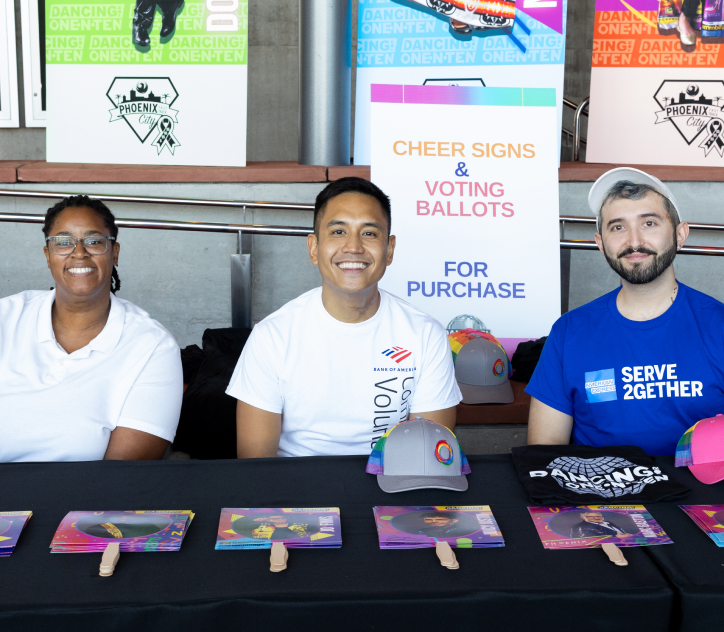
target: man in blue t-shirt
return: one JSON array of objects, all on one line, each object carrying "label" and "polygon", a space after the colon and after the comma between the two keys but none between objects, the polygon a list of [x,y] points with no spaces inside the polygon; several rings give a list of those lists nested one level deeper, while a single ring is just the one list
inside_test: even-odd
[{"label": "man in blue t-shirt", "polygon": [[724,304],[677,281],[672,264],[677,251],[684,245],[689,229],[681,220],[678,205],[671,191],[656,178],[636,169],[620,168],[607,172],[594,184],[589,194],[589,206],[597,217],[596,243],[613,270],[621,277],[621,287],[561,317],[553,327],[527,391],[532,397],[528,437],[528,444],[561,444],[574,443],[597,446],[638,445],[651,454],[673,454],[680,436],[698,420],[724,412]]}]

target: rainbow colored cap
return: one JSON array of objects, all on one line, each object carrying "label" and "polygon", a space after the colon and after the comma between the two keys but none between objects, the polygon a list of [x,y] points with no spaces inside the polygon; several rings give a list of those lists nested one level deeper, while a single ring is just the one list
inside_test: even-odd
[{"label": "rainbow colored cap", "polygon": [[687,466],[697,479],[706,484],[711,484],[724,480],[724,415],[718,414],[714,417],[700,420],[683,434],[676,447],[675,462],[676,467]]},{"label": "rainbow colored cap", "polygon": [[455,491],[465,491],[469,487],[465,475],[470,473],[470,466],[453,432],[443,425],[419,417],[395,425],[377,441],[368,461],[366,472],[370,474],[376,474],[381,489],[389,493],[428,488],[448,489]]},{"label": "rainbow colored cap", "polygon": [[512,375],[512,367],[504,348],[496,338],[488,333],[471,329],[465,329],[448,335],[455,366],[455,376],[465,404],[501,403],[507,404],[514,402],[514,395],[509,380]]},{"label": "rainbow colored cap", "polygon": [[456,364],[458,354],[463,346],[468,342],[476,338],[482,338],[490,341],[497,345],[502,353],[505,357],[508,370],[508,380],[513,376],[513,369],[506,352],[503,346],[496,337],[489,333],[474,329],[468,328],[448,334],[448,337],[453,355],[453,360]]}]

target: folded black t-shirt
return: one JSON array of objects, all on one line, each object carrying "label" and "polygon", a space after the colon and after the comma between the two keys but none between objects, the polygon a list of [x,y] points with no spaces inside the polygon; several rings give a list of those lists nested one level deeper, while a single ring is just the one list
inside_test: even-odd
[{"label": "folded black t-shirt", "polygon": [[595,447],[584,445],[533,445],[512,448],[512,454],[518,475],[527,492],[531,502],[540,505],[585,504],[618,501],[625,503],[646,503],[677,500],[687,495],[691,490],[684,485],[670,479],[652,457],[638,446]]}]

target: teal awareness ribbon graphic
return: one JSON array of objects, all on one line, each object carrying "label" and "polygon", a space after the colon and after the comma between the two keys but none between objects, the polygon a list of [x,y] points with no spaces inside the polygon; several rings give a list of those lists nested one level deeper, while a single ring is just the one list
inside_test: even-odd
[{"label": "teal awareness ribbon graphic", "polygon": [[705,149],[705,156],[709,154],[711,150],[715,147],[720,155],[724,156],[724,141],[721,139],[724,132],[724,121],[718,118],[713,118],[707,126],[707,130],[710,135],[698,146]]},{"label": "teal awareness ribbon graphic", "polygon": [[159,130],[159,134],[153,142],[152,145],[156,147],[159,155],[165,146],[168,148],[170,153],[174,154],[176,147],[180,147],[180,144],[173,133],[174,129],[174,121],[168,116],[162,116],[159,120],[157,126]]}]

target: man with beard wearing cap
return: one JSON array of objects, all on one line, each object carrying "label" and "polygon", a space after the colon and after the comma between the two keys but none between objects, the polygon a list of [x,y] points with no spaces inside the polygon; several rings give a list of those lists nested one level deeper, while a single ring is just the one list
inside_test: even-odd
[{"label": "man with beard wearing cap", "polygon": [[652,455],[673,454],[679,437],[696,421],[724,411],[724,364],[721,360],[724,334],[724,304],[677,281],[672,263],[690,232],[671,191],[658,179],[637,169],[620,168],[609,171],[596,181],[589,194],[589,206],[597,218],[596,243],[612,269],[621,277],[621,287],[586,305],[565,314],[554,324],[535,372],[526,390],[532,397],[529,419],[528,444],[585,444],[595,446],[638,445]]}]

